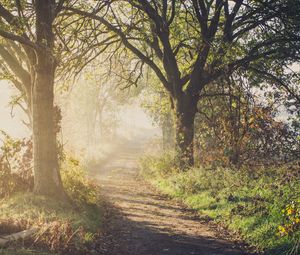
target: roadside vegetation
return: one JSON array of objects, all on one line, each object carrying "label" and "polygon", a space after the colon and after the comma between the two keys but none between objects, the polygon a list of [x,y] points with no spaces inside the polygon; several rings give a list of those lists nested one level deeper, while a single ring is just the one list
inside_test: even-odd
[{"label": "roadside vegetation", "polygon": [[[134,136],[133,127],[139,122],[138,113],[126,111],[126,105],[138,103],[162,132],[161,143],[164,153],[175,152],[161,158],[147,157],[142,163],[144,176],[166,194],[182,200],[191,208],[238,233],[249,243],[272,254],[297,254],[299,250],[299,223],[300,87],[300,0],[210,0],[150,0],[112,0],[94,1],[68,0],[2,0],[0,4],[0,80],[13,88],[10,105],[12,117],[14,107],[24,115],[20,118],[28,132],[28,139],[14,139],[6,133],[0,134],[0,193],[0,225],[3,235],[34,227],[38,229],[37,233],[25,241],[14,243],[12,252],[9,245],[2,251],[14,254],[23,252],[40,254],[44,251],[65,254],[86,254],[94,252],[102,217],[98,186],[89,180],[85,168],[98,171],[98,160],[105,151],[104,147],[120,149],[120,136],[126,140]],[[67,148],[82,156],[90,162],[75,158]],[[116,156],[107,149],[108,160]]]},{"label": "roadside vegetation", "polygon": [[77,159],[65,154],[61,154],[61,174],[63,184],[69,198],[68,203],[47,197],[35,195],[32,192],[33,187],[32,176],[32,143],[28,140],[15,140],[5,134],[4,143],[1,149],[1,174],[0,178],[1,186],[1,199],[0,212],[1,216],[0,225],[0,235],[6,235],[13,234],[25,230],[36,229],[35,233],[27,238],[8,243],[0,250],[0,254],[88,254],[96,248],[96,238],[99,236],[102,219],[101,202],[99,194],[99,187],[86,177],[86,171],[84,167]]},{"label": "roadside vegetation", "polygon": [[[262,93],[255,91],[260,75],[242,78],[230,76],[213,84],[197,105],[197,111],[194,124],[194,142],[190,147],[194,160],[194,165],[182,165],[182,161],[178,157],[177,148],[174,144],[174,135],[177,131],[176,119],[170,111],[173,107],[168,98],[168,94],[163,92],[154,79],[148,88],[143,106],[152,118],[162,129],[161,151],[159,157],[146,155],[141,163],[143,176],[158,189],[169,196],[182,201],[189,207],[199,212],[199,216],[217,222],[260,251],[264,251],[268,254],[299,254],[300,226],[300,167],[299,163],[300,143],[299,101],[292,97],[287,98],[285,92],[266,91]],[[220,87],[224,88],[221,94],[217,92]],[[285,109],[285,115],[282,119],[283,109]]]},{"label": "roadside vegetation", "polygon": [[250,169],[244,168],[239,169],[218,167],[195,167],[183,172],[174,166],[174,161],[172,155],[166,155],[162,157],[146,157],[141,161],[142,173],[145,178],[162,192],[175,199],[181,200],[189,207],[199,212],[200,217],[208,220],[212,220],[227,228],[233,233],[237,234],[243,240],[255,247],[260,251],[266,251],[267,254],[297,254],[297,248],[299,252],[300,228],[300,185],[299,180],[300,176],[298,163],[275,168],[275,167]]}]

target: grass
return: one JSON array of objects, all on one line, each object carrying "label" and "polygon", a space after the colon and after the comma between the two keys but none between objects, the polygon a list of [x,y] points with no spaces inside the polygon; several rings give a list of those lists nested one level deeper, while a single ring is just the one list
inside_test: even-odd
[{"label": "grass", "polygon": [[7,220],[11,222],[22,222],[21,227],[25,229],[36,226],[40,229],[37,235],[33,239],[35,239],[40,236],[39,241],[32,247],[32,240],[28,244],[14,244],[7,249],[0,250],[0,254],[56,254],[56,252],[65,250],[66,254],[74,254],[70,251],[81,251],[88,249],[89,243],[93,242],[93,239],[97,234],[101,226],[102,213],[100,208],[95,205],[88,204],[74,207],[68,204],[64,204],[47,198],[34,195],[31,193],[17,194],[1,201],[0,209],[1,221]]},{"label": "grass", "polygon": [[54,222],[55,221],[71,221],[72,227],[77,228],[81,226],[90,231],[96,231],[99,227],[101,223],[101,212],[99,208],[91,205],[87,205],[77,208],[71,205],[62,203],[45,197],[37,196],[31,193],[21,194],[17,194],[9,198],[1,200],[0,210],[1,220],[12,220],[19,221],[22,219],[27,221],[31,224],[36,225]]},{"label": "grass", "polygon": [[87,179],[84,167],[74,158],[68,157],[61,166],[61,171],[63,183],[72,203],[65,203],[49,198],[41,196],[37,196],[29,192],[15,193],[1,200],[0,207],[0,234],[13,233],[33,227],[39,228],[37,234],[25,241],[14,242],[4,249],[0,250],[0,254],[8,255],[13,254],[70,254],[74,255],[79,254],[89,254],[89,251],[94,249],[94,246],[101,228],[102,218],[103,214],[102,209],[102,203],[99,192],[99,186]]},{"label": "grass", "polygon": [[299,222],[294,227],[293,232],[283,235],[279,235],[278,228],[287,220],[287,216],[282,211],[290,202],[299,200],[300,194],[299,174],[296,168],[274,168],[250,170],[244,169],[239,170],[226,168],[219,168],[215,169],[198,167],[182,172],[174,167],[170,156],[160,158],[148,157],[143,159],[141,163],[143,176],[150,182],[165,194],[173,198],[182,200],[187,206],[199,212],[200,217],[209,218],[227,227],[231,232],[236,233],[252,246],[255,246],[258,251],[264,251],[268,254],[286,254],[293,249],[300,239]]}]

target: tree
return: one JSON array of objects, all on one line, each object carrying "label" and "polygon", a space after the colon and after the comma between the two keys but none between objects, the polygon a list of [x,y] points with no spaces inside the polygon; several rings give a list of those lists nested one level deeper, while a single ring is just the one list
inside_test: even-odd
[{"label": "tree", "polygon": [[[60,177],[57,153],[56,136],[54,128],[54,84],[55,72],[57,64],[53,53],[54,47],[54,42],[53,23],[61,8],[62,0],[58,4],[53,0],[36,0],[32,6],[34,11],[35,18],[34,29],[34,37],[30,38],[28,34],[31,30],[26,30],[27,20],[14,16],[14,12],[23,13],[21,2],[17,1],[16,7],[8,3],[6,9],[3,3],[0,7],[1,24],[0,35],[10,41],[11,48],[17,41],[23,49],[29,62],[30,71],[32,75],[28,75],[18,63],[12,64],[11,69],[15,72],[22,72],[25,79],[23,83],[26,100],[32,113],[34,169],[34,191],[38,194],[66,198]],[[7,58],[14,58],[13,53]],[[5,49],[2,47],[2,56]]]},{"label": "tree", "polygon": [[176,147],[181,166],[193,165],[194,161],[193,155],[194,121],[201,94],[204,90],[224,75],[229,75],[238,70],[256,70],[265,74],[265,78],[276,80],[279,85],[289,90],[290,85],[257,64],[267,62],[269,67],[279,62],[282,68],[295,60],[299,60],[299,29],[297,21],[299,17],[300,3],[295,0],[266,1],[238,0],[234,1],[224,0],[205,1],[201,0],[177,1],[173,0],[151,1],[144,0],[124,1],[111,1],[98,1],[106,4],[106,8],[93,7],[91,11],[84,11],[74,7],[67,9],[78,14],[98,21],[119,37],[125,47],[129,50],[142,62],[151,67],[170,96],[175,115],[176,129]]},{"label": "tree", "polygon": [[[66,198],[61,182],[58,160],[56,134],[58,130],[59,108],[54,106],[54,86],[59,81],[63,86],[67,79],[79,73],[86,65],[100,54],[114,42],[113,37],[109,37],[101,42],[101,32],[97,33],[97,37],[93,36],[97,28],[102,31],[98,25],[95,29],[92,21],[63,11],[63,6],[75,4],[77,0],[72,1],[58,0],[48,0],[44,1],[38,0],[33,2],[29,1],[3,1],[0,5],[0,35],[3,39],[0,43],[0,53],[2,73],[6,79],[10,80],[20,92],[26,106],[24,109],[29,116],[33,131],[34,177],[34,191],[38,194]],[[97,52],[94,49],[93,45],[97,45]]]}]

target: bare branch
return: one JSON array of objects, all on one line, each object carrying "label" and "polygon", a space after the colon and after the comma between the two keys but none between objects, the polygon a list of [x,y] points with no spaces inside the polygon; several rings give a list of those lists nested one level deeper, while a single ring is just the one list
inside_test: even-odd
[{"label": "bare branch", "polygon": [[20,43],[28,46],[34,49],[38,49],[39,47],[34,43],[28,39],[24,38],[24,37],[7,32],[1,29],[0,30],[0,36],[1,36],[7,39],[19,42]]},{"label": "bare branch", "polygon": [[66,9],[73,12],[74,13],[97,20],[103,24],[110,30],[119,36],[125,47],[129,49],[132,53],[139,57],[142,61],[149,65],[157,75],[166,88],[170,89],[169,83],[168,82],[164,75],[161,71],[159,67],[148,57],[142,53],[139,49],[132,44],[130,42],[126,36],[126,34],[120,29],[116,27],[109,22],[104,18],[93,13],[89,13],[84,11],[73,8],[67,7]]}]

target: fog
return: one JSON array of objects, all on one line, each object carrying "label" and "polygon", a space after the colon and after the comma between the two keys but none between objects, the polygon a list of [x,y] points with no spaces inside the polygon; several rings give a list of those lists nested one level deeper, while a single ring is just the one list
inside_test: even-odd
[{"label": "fog", "polygon": [[2,130],[6,132],[10,135],[17,138],[25,137],[29,135],[30,133],[26,126],[22,123],[22,120],[26,119],[26,117],[19,107],[14,107],[13,110],[9,104],[11,100],[12,96],[16,95],[16,91],[11,87],[7,81],[0,81],[0,87],[1,91],[0,96],[0,130]]},{"label": "fog", "polygon": [[[105,108],[105,112],[102,117],[102,124],[99,119],[94,123],[95,127],[93,135],[89,129],[87,118],[89,114],[87,105],[91,103],[93,95],[83,93],[81,84],[77,84],[73,89],[65,93],[57,93],[55,102],[62,110],[62,115],[61,130],[58,135],[58,138],[66,150],[73,152],[77,156],[91,157],[95,158],[100,157],[113,150],[117,146],[126,141],[133,141],[139,139],[150,139],[161,136],[161,132],[160,128],[153,124],[153,122],[140,106],[141,102],[140,99],[134,99],[123,102],[119,105],[109,105]],[[13,97],[17,94],[16,90],[5,81],[0,81],[1,88],[0,101],[0,129],[7,133],[14,138],[19,138],[30,137],[31,131],[24,125],[23,121],[27,118],[19,106],[11,107],[10,103]],[[90,109],[97,108],[95,103]]]}]

